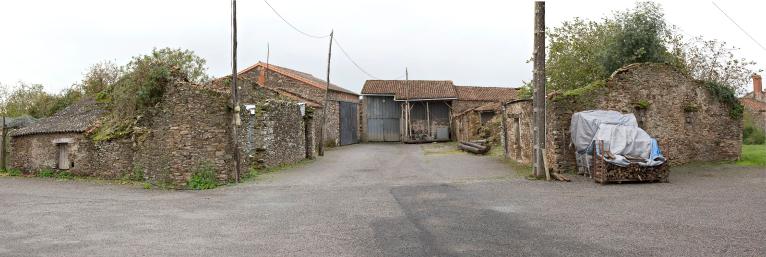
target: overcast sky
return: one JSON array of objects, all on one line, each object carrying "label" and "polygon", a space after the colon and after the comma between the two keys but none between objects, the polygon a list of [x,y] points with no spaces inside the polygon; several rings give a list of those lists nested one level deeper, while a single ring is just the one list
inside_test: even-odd
[{"label": "overcast sky", "polygon": [[[374,76],[384,79],[393,79],[403,75],[405,67],[409,67],[410,79],[452,80],[458,85],[515,86],[531,79],[531,64],[526,63],[532,51],[533,1],[449,1],[445,0],[423,1],[397,0],[374,1],[308,0],[269,0],[271,4],[294,25],[311,34],[328,34],[333,27],[338,40],[358,64]],[[0,83],[8,85],[20,81],[43,84],[48,91],[56,92],[80,80],[90,65],[105,60],[111,60],[122,66],[132,56],[148,53],[155,47],[188,48],[207,60],[210,74],[219,78],[230,72],[230,0],[135,0],[129,1],[39,0],[21,1],[1,0],[0,8]],[[261,0],[238,0],[240,70],[261,60],[265,62],[267,41],[271,47],[271,63],[311,73],[320,78],[325,76],[328,40],[305,37],[288,26]],[[685,33],[724,40],[740,48],[737,54],[758,62],[758,69],[766,68],[766,52],[743,33],[708,1],[659,1],[663,7],[668,21],[681,27]],[[633,0],[587,1],[547,1],[547,26],[552,27],[575,17],[597,19],[613,11],[633,7]],[[730,1],[715,2],[762,44],[766,44],[765,15],[766,1]],[[333,53],[331,79],[333,83],[358,92],[365,80],[370,78],[355,68],[335,46]]]}]

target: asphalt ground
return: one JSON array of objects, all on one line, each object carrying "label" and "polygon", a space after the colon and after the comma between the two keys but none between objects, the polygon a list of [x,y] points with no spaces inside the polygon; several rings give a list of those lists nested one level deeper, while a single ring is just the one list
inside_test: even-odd
[{"label": "asphalt ground", "polygon": [[455,151],[447,144],[410,145],[400,144],[361,144],[328,150],[326,156],[302,166],[263,176],[254,181],[202,191],[145,190],[139,187],[93,181],[0,177],[0,256],[766,256],[766,169],[736,167],[731,165],[689,166],[673,169],[669,183],[600,185],[581,177],[570,183],[526,180],[499,158],[488,156],[476,156]]}]

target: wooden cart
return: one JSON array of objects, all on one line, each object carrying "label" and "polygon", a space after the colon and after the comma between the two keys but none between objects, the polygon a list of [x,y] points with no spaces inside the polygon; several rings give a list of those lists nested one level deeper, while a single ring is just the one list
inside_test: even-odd
[{"label": "wooden cart", "polygon": [[595,181],[595,182],[603,184],[611,183],[634,182],[669,182],[668,178],[670,170],[669,165],[667,161],[660,165],[651,167],[646,167],[633,163],[626,167],[622,167],[605,161],[602,155],[604,154],[603,147],[603,141],[595,143],[596,150],[592,152],[594,155],[592,163],[592,175]]}]

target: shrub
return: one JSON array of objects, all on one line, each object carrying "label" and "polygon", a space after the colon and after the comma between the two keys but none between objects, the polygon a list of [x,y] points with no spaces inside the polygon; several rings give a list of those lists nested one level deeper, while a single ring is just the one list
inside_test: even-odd
[{"label": "shrub", "polygon": [[40,177],[44,177],[49,178],[47,177],[52,177],[54,176],[54,172],[52,169],[48,168],[43,168],[37,172],[37,176]]},{"label": "shrub", "polygon": [[210,164],[206,163],[202,163],[193,173],[188,183],[188,187],[192,189],[199,190],[212,189],[218,186],[217,181],[216,175],[215,171]]}]

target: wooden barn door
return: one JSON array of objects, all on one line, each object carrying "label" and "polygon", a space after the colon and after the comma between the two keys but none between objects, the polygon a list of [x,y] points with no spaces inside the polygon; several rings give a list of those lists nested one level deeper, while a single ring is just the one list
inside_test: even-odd
[{"label": "wooden barn door", "polygon": [[340,120],[340,145],[348,145],[358,143],[358,104],[354,103],[346,102],[339,102]]}]

